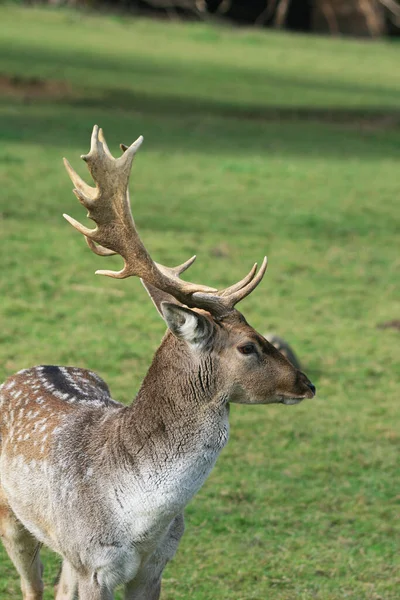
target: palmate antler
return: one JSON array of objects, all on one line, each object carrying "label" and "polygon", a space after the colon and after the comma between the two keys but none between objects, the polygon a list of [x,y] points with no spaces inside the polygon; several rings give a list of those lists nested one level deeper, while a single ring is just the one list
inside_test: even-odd
[{"label": "palmate antler", "polygon": [[265,257],[258,274],[256,263],[245,278],[232,286],[219,291],[213,288],[184,281],[179,277],[195,260],[195,256],[179,266],[172,268],[161,265],[153,261],[143,244],[136,229],[130,206],[128,183],[133,159],[143,140],[142,135],[129,147],[121,145],[123,155],[115,159],[111,154],[106,143],[102,130],[95,125],[92,132],[90,153],[81,157],[85,161],[96,185],[94,188],[85,183],[64,158],[64,162],[69,175],[75,187],[74,192],[79,200],[88,210],[88,215],[96,224],[95,229],[89,229],[68,215],[64,215],[71,225],[84,235],[91,250],[102,257],[118,254],[124,259],[124,268],[120,271],[99,270],[95,273],[117,278],[123,278],[135,275],[141,278],[147,283],[169,294],[188,307],[205,309],[218,318],[232,311],[237,303],[251,293],[260,282],[266,270],[267,262]]}]

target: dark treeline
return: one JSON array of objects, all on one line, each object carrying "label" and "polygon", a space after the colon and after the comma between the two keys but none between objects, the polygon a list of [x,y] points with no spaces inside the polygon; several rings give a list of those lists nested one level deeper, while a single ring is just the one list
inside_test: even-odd
[{"label": "dark treeline", "polygon": [[105,8],[113,10],[119,10],[170,18],[207,19],[211,18],[228,21],[240,25],[281,28],[296,31],[323,33],[334,35],[348,35],[368,37],[376,37],[384,35],[400,35],[400,0],[48,0],[48,4],[65,4],[90,8]]}]

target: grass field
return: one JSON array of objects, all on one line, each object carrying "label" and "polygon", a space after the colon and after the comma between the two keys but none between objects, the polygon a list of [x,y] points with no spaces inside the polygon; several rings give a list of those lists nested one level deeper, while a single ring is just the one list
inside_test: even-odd
[{"label": "grass field", "polygon": [[[270,268],[262,285],[240,308],[259,332],[276,331],[294,346],[319,395],[297,407],[232,407],[231,439],[208,482],[187,509],[187,529],[176,558],[166,569],[162,600],[309,600],[394,600],[400,598],[399,348],[399,238],[400,74],[398,67],[399,45],[280,34],[199,24],[166,23],[2,6],[0,10],[0,233],[1,240],[0,379],[19,369],[41,363],[77,365],[94,369],[108,381],[115,397],[128,402],[134,395],[165,329],[139,282],[94,277],[94,271],[105,266],[61,217],[63,212],[85,219],[60,160],[65,155],[85,177],[85,167],[78,155],[87,151],[93,123],[103,126],[112,151],[144,134],[145,143],[134,165],[132,206],[140,232],[156,261],[176,265],[195,253],[199,256],[189,275],[193,280],[221,287],[238,280],[267,252]],[[18,579],[4,551],[0,547],[0,599],[20,599]],[[46,600],[50,599],[59,559],[45,551]]]}]

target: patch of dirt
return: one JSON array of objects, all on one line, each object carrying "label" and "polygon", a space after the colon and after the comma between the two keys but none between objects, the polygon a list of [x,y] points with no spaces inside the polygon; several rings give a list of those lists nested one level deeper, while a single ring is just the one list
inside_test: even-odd
[{"label": "patch of dirt", "polygon": [[400,331],[400,319],[395,319],[384,323],[378,324],[377,327],[379,329],[395,329],[399,331]]},{"label": "patch of dirt", "polygon": [[31,77],[11,76],[0,74],[0,95],[17,97],[25,99],[33,99],[40,98],[51,99],[64,98],[67,96],[72,96],[72,89],[68,83],[64,81],[51,80],[47,80],[37,77]]}]

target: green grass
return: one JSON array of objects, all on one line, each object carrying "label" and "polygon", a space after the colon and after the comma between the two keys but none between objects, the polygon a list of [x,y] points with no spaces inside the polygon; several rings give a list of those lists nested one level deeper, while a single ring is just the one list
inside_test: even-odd
[{"label": "green grass", "polygon": [[[107,379],[115,397],[127,402],[134,396],[163,332],[163,325],[138,282],[95,278],[93,270],[105,267],[61,217],[63,212],[85,219],[60,160],[65,155],[85,177],[85,168],[78,156],[87,151],[93,123],[100,123],[113,150],[143,134],[146,141],[136,160],[132,180],[134,214],[141,234],[156,260],[175,265],[197,252],[198,260],[191,270],[191,279],[222,287],[242,277],[267,252],[270,266],[263,284],[241,307],[248,320],[262,332],[275,330],[293,345],[318,392],[318,397],[297,407],[232,407],[232,438],[208,482],[187,509],[187,530],[176,557],[165,572],[163,600],[266,600],[343,600],[396,600],[400,589],[398,453],[400,438],[398,407],[399,371],[398,330],[376,326],[399,318],[398,165],[400,146],[400,83],[397,44],[337,40],[190,24],[156,22],[2,6],[0,10],[0,230],[1,242],[0,377],[40,362],[91,367]],[[12,600],[20,597],[14,568],[0,548],[0,598]],[[57,572],[58,559],[45,551],[46,600],[52,597],[51,583]]]}]

